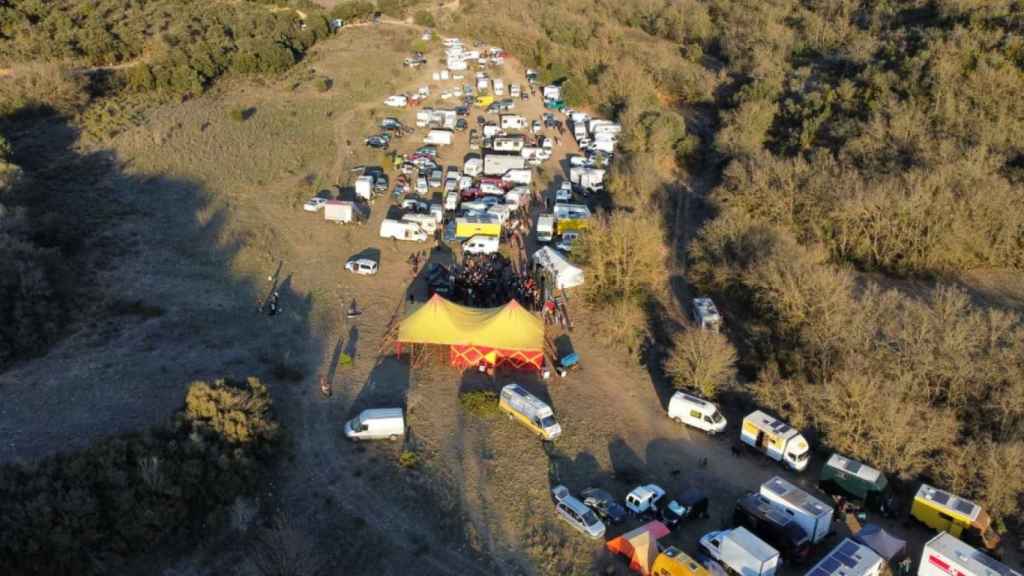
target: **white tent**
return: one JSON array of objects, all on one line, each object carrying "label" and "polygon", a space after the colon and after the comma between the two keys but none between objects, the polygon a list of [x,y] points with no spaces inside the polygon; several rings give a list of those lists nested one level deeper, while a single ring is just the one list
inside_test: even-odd
[{"label": "white tent", "polygon": [[584,283],[584,272],[579,268],[574,266],[563,256],[551,247],[545,246],[534,253],[532,258],[534,265],[542,268],[551,274],[554,280],[556,289],[565,289],[579,286]]}]

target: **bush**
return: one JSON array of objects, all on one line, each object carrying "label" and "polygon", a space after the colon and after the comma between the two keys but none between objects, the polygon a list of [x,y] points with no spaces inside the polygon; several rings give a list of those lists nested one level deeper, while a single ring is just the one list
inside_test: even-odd
[{"label": "bush", "polygon": [[201,430],[210,429],[229,442],[243,444],[256,441],[268,441],[277,434],[277,425],[270,414],[271,401],[267,387],[259,379],[249,378],[244,383],[223,379],[209,383],[201,381],[194,382],[190,385],[186,398],[186,415],[193,428]]},{"label": "bush", "polygon": [[418,467],[420,462],[418,454],[409,450],[404,450],[399,457],[399,463],[402,468],[407,469],[414,469]]},{"label": "bush", "polygon": [[243,122],[249,118],[249,109],[244,107],[234,107],[229,112],[229,117],[233,120],[237,122]]},{"label": "bush", "polygon": [[484,390],[466,392],[459,395],[459,400],[460,406],[468,413],[481,418],[487,418],[496,416],[500,414],[498,395],[495,392]]},{"label": "bush", "polygon": [[414,21],[417,25],[427,27],[433,28],[435,25],[434,17],[431,13],[425,10],[418,10],[414,16]]},{"label": "bush", "polygon": [[[194,384],[189,388],[189,398],[197,394],[208,398],[213,414],[224,416],[237,412],[251,425],[260,419],[263,432],[246,444],[238,444],[232,426],[213,426],[210,419],[192,416],[188,410],[179,415],[174,428],[158,428],[144,434],[127,434],[105,440],[79,452],[54,456],[31,466],[7,465],[0,468],[0,557],[4,557],[7,574],[106,574],[118,572],[123,561],[148,552],[167,540],[179,544],[199,540],[213,514],[224,511],[239,495],[256,493],[277,425],[267,417],[270,403],[257,380],[249,379],[250,392],[239,395],[234,392],[212,398],[198,390],[208,385]],[[266,409],[238,406],[242,398]]]},{"label": "bush", "polygon": [[324,77],[319,77],[314,81],[314,85],[317,91],[322,93],[330,90],[333,86],[333,82],[331,79]]},{"label": "bush", "polygon": [[737,358],[736,350],[725,336],[715,331],[693,328],[685,331],[677,338],[673,350],[666,363],[665,370],[672,378],[676,388],[688,388],[698,391],[703,398],[714,399],[722,387],[731,382],[735,375],[735,366]]}]

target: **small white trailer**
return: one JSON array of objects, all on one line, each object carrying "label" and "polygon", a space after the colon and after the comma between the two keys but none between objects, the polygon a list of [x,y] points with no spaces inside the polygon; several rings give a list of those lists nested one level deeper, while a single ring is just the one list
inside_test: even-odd
[{"label": "small white trailer", "polygon": [[372,198],[374,181],[373,177],[369,175],[363,175],[356,178],[354,189],[355,196],[368,201]]},{"label": "small white trailer", "polygon": [[525,161],[520,155],[502,154],[488,154],[484,156],[483,167],[483,174],[487,176],[502,176],[510,170],[520,170],[525,168]]},{"label": "small white trailer", "polygon": [[328,200],[324,206],[324,217],[326,221],[338,223],[351,223],[355,218],[355,208],[353,202],[348,201]]},{"label": "small white trailer", "polygon": [[793,484],[777,476],[760,485],[760,494],[767,499],[783,508],[787,515],[793,518],[795,522],[805,530],[810,537],[812,544],[820,542],[827,537],[830,531],[834,512],[832,507]]},{"label": "small white trailer", "polygon": [[436,129],[429,131],[423,142],[427,144],[442,146],[452,145],[454,138],[454,133],[448,130],[442,130]]},{"label": "small white trailer", "polygon": [[714,532],[710,532],[700,539],[699,546],[704,551],[713,559],[722,564],[733,573],[742,576],[774,576],[780,563],[780,555],[776,550],[743,527]]}]

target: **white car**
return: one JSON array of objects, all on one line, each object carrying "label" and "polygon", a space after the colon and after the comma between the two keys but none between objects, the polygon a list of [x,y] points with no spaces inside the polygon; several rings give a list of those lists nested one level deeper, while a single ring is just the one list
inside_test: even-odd
[{"label": "white car", "polygon": [[361,275],[375,275],[378,271],[378,264],[374,260],[367,258],[358,258],[347,261],[345,265],[345,269],[351,272]]},{"label": "white car", "polygon": [[572,190],[571,183],[567,181],[563,181],[562,184],[555,194],[555,198],[556,202],[571,202],[572,198]]},{"label": "white car", "polygon": [[575,232],[566,232],[561,235],[561,239],[556,243],[555,247],[559,250],[568,253],[572,251],[573,244],[579,237],[579,233]]},{"label": "white car", "polygon": [[390,107],[403,108],[408,105],[408,98],[403,95],[392,95],[385,99],[384,104]]},{"label": "white car", "polygon": [[403,201],[401,205],[402,209],[410,212],[421,213],[429,213],[430,207],[428,203],[414,198],[410,198]]},{"label": "white car", "polygon": [[308,212],[317,212],[323,209],[326,204],[328,200],[326,198],[318,197],[312,198],[304,204],[303,209]]}]

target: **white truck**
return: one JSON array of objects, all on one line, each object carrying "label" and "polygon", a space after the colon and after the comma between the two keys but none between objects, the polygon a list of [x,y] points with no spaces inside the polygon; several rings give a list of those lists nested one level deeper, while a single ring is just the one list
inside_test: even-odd
[{"label": "white truck", "polygon": [[729,530],[710,532],[700,539],[699,546],[709,556],[726,567],[729,571],[740,576],[774,576],[780,564],[780,553],[742,526]]},{"label": "white truck", "polygon": [[967,544],[946,532],[941,532],[925,544],[916,576],[1024,576],[1022,572],[1015,570]]},{"label": "white truck", "polygon": [[802,471],[807,468],[810,457],[809,445],[800,432],[779,419],[770,416],[761,411],[754,411],[744,418],[741,429],[741,442],[796,471]]},{"label": "white truck", "polygon": [[502,176],[510,170],[520,170],[525,168],[525,161],[520,155],[502,154],[485,154],[483,164],[483,174],[487,176]]},{"label": "white truck", "polygon": [[369,175],[362,175],[355,180],[354,189],[355,196],[369,201],[372,198],[374,182],[373,176]]},{"label": "white truck", "polygon": [[355,218],[355,213],[354,204],[348,201],[328,200],[324,206],[324,218],[328,221],[338,223],[351,223]]},{"label": "white truck", "polygon": [[434,129],[429,131],[423,142],[426,144],[443,146],[452,145],[454,138],[454,132],[447,130]]},{"label": "white truck", "polygon": [[502,177],[503,182],[521,185],[530,185],[532,182],[532,171],[528,169],[513,169],[507,171]]},{"label": "white truck", "polygon": [[777,476],[760,485],[760,495],[779,506],[809,535],[812,544],[818,543],[827,537],[830,531],[834,512],[833,508],[795,485]]},{"label": "white truck", "polygon": [[603,190],[606,171],[603,169],[580,166],[570,166],[570,181],[584,190],[590,192],[598,192]]},{"label": "white truck", "polygon": [[[869,547],[859,543],[849,538],[845,538],[805,574],[815,576],[831,576],[835,574],[842,576],[881,576],[883,570],[886,566],[885,560]],[[836,571],[835,566],[840,566],[841,572]]]},{"label": "white truck", "polygon": [[548,243],[554,238],[555,218],[553,214],[540,214],[537,219],[536,230],[537,241],[541,243]]},{"label": "white truck", "polygon": [[399,240],[425,242],[429,239],[429,235],[416,223],[407,221],[388,219],[387,218],[381,221],[380,233],[380,237],[385,239],[392,238]]}]

